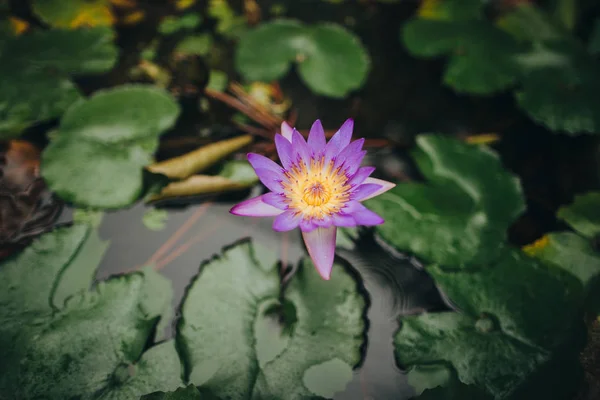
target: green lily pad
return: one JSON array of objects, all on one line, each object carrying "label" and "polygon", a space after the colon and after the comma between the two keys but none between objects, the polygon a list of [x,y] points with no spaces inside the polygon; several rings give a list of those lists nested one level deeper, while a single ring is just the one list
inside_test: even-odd
[{"label": "green lily pad", "polygon": [[559,209],[557,215],[560,219],[564,220],[580,234],[588,238],[593,238],[600,234],[600,192],[590,192],[583,195],[576,196],[574,202],[570,205]]},{"label": "green lily pad", "polygon": [[458,92],[465,92],[485,95],[506,89],[515,83],[519,75],[519,68],[514,58],[519,52],[521,47],[511,36],[487,22],[478,20],[464,21],[431,20],[426,19],[413,19],[404,26],[402,33],[402,40],[409,51],[415,55],[428,58],[446,55],[450,56],[447,68],[444,77],[444,82]]},{"label": "green lily pad", "polygon": [[[401,327],[394,339],[396,359],[405,368],[413,366],[446,363],[452,366],[456,372],[460,383],[471,386],[467,388],[458,388],[460,394],[463,390],[470,394],[463,397],[456,397],[456,384],[452,382],[447,386],[424,391],[420,399],[440,398],[473,399],[484,399],[488,398],[505,399],[530,398],[531,394],[540,394],[539,386],[532,386],[532,382],[536,382],[544,377],[539,371],[550,373],[552,364],[554,360],[552,354],[543,349],[524,343],[499,329],[485,317],[476,319],[454,312],[433,313],[403,318]],[[569,370],[560,377],[554,377],[562,387],[554,395],[565,390],[572,390],[575,380],[569,375],[578,376],[576,367]],[[563,365],[567,366],[567,359],[562,358]],[[546,380],[545,387],[553,387]]]},{"label": "green lily pad", "polygon": [[52,190],[64,199],[78,205],[97,208],[117,208],[130,205],[141,196],[143,188],[143,168],[152,162],[152,156],[157,147],[160,134],[172,127],[179,113],[179,107],[167,93],[157,88],[141,85],[128,85],[109,90],[101,91],[88,100],[78,102],[70,108],[62,119],[57,137],[49,144],[42,156],[42,175]]},{"label": "green lily pad", "polygon": [[573,135],[584,133],[595,133],[600,132],[600,105],[596,100],[596,95],[600,89],[600,79],[595,72],[600,69],[600,64],[589,58],[573,55],[569,44],[546,45],[547,52],[555,59],[568,60],[568,64],[564,66],[554,66],[535,68],[524,71],[522,89],[516,93],[517,103],[532,119],[554,131],[558,131]]},{"label": "green lily pad", "polygon": [[95,74],[104,72],[113,67],[117,58],[117,51],[112,43],[113,33],[109,28],[95,28],[69,31],[58,30],[36,31],[22,35],[8,38],[0,43],[0,73],[4,78],[0,83],[0,138],[5,139],[16,136],[25,128],[33,123],[58,117],[72,104],[80,98],[80,93],[73,83],[68,79],[69,75]]},{"label": "green lily pad", "polygon": [[596,291],[600,277],[600,253],[592,247],[590,240],[570,232],[559,232],[549,234],[543,238],[541,243],[532,249],[531,254],[545,263],[553,265],[563,269],[576,277],[587,290],[588,294],[592,294]]},{"label": "green lily pad", "polygon": [[168,213],[165,209],[149,208],[144,214],[142,220],[143,224],[150,230],[155,231],[159,231],[165,228],[168,217]]},{"label": "green lily pad", "polygon": [[212,46],[212,37],[208,34],[201,34],[197,35],[191,35],[184,38],[176,47],[175,52],[187,55],[200,55],[204,56],[210,53]]},{"label": "green lily pad", "polygon": [[[493,397],[478,387],[471,385],[466,385],[458,380],[455,372],[450,368],[445,366],[434,364],[429,365],[415,365],[408,373],[408,383],[415,388],[418,395],[411,400],[438,400],[442,399],[447,400],[491,400]],[[427,387],[421,388],[419,385],[426,383]]]},{"label": "green lily pad", "polygon": [[549,269],[544,265],[516,250],[506,250],[493,264],[476,272],[468,271],[464,272],[446,271],[440,266],[427,267],[427,271],[433,278],[440,289],[456,307],[469,316],[475,319],[482,315],[490,315],[504,333],[522,342],[548,349],[554,348],[564,342],[574,329],[575,320],[573,318],[575,311],[581,306],[583,294],[582,286],[573,276],[558,268]]},{"label": "green lily pad", "polygon": [[248,81],[269,81],[281,79],[288,71],[294,62],[298,64],[298,71],[305,84],[316,94],[337,98],[343,98],[350,92],[359,88],[365,80],[370,67],[370,60],[368,54],[356,36],[339,25],[331,24],[323,24],[308,26],[294,20],[281,19],[261,25],[243,36],[239,43],[236,54],[236,68]]},{"label": "green lily pad", "polygon": [[404,183],[381,195],[364,203],[385,219],[386,223],[376,227],[376,232],[387,242],[400,251],[408,251],[428,262],[438,263],[448,268],[470,268],[479,267],[493,259],[501,252],[507,229],[512,222],[524,209],[524,204],[521,187],[517,178],[504,169],[497,155],[485,147],[470,145],[449,137],[437,135],[422,135],[417,138],[418,149],[413,152],[420,170],[426,179],[426,183]]},{"label": "green lily pad", "polygon": [[142,396],[140,400],[204,400],[209,398],[204,396],[203,396],[197,388],[193,385],[189,385],[184,388],[179,388],[173,392],[157,392],[149,394]]},{"label": "green lily pad", "polygon": [[[170,303],[170,282],[151,272],[129,274],[100,283],[89,293],[75,276],[71,268],[80,268],[83,256],[92,254],[86,242],[90,237],[90,228],[82,224],[67,228],[62,228],[41,236],[21,253],[0,265],[0,352],[3,362],[0,366],[0,397],[15,398],[31,398],[130,399],[158,389],[174,389],[181,384],[181,366],[172,340],[156,346],[142,353],[166,303]],[[83,289],[69,296],[65,295],[61,282],[64,278],[76,283],[72,289]],[[93,264],[99,259],[93,255],[88,261]],[[66,297],[66,302],[58,301]]]},{"label": "green lily pad", "polygon": [[112,25],[114,18],[111,12],[109,0],[75,0],[67,3],[61,0],[33,0],[31,5],[33,12],[46,22],[53,26],[63,28],[73,28],[81,26],[108,26]]},{"label": "green lily pad", "polygon": [[170,16],[167,17],[162,20],[158,28],[158,30],[161,34],[168,35],[175,33],[181,30],[192,30],[200,25],[202,21],[202,17],[198,14],[193,13],[189,13],[180,17]]},{"label": "green lily pad", "polygon": [[[265,398],[301,399],[326,396],[343,389],[349,378],[348,373],[360,360],[360,348],[363,342],[365,300],[358,290],[357,281],[339,265],[335,265],[332,281],[323,281],[309,261],[304,261],[282,294],[278,266],[273,252],[254,249],[248,241],[224,251],[223,255],[205,264],[189,289],[184,302],[177,337],[190,382],[207,388],[219,397],[232,399]],[[274,307],[279,310],[283,325],[266,325]],[[320,382],[323,376],[331,377],[330,382]],[[331,382],[337,382],[337,388],[331,388]]]}]

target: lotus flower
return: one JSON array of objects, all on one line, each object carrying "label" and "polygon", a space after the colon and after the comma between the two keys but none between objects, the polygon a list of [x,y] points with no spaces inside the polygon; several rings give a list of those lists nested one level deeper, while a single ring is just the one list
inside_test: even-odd
[{"label": "lotus flower", "polygon": [[280,232],[289,231],[299,227],[310,256],[322,279],[329,280],[334,260],[337,227],[372,226],[382,224],[384,219],[360,203],[395,187],[393,183],[370,177],[375,168],[359,166],[367,151],[362,150],[364,138],[351,142],[354,120],[348,119],[327,143],[321,122],[318,120],[312,125],[307,142],[298,131],[284,122],[281,127],[281,134],[275,134],[275,143],[282,166],[259,154],[249,153],[247,157],[261,182],[271,191],[238,204],[230,210],[233,215],[259,217],[274,217],[273,229]]}]

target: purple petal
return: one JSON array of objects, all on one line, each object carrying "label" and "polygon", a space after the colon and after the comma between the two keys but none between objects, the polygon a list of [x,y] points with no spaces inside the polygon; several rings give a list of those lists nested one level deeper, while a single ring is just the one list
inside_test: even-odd
[{"label": "purple petal", "polygon": [[293,128],[285,121],[283,121],[281,125],[281,135],[290,142],[292,141],[292,136]]},{"label": "purple petal", "polygon": [[353,187],[357,186],[361,184],[369,177],[371,173],[375,171],[375,167],[361,167],[349,181],[348,184],[352,186]]},{"label": "purple petal", "polygon": [[282,194],[271,192],[262,195],[262,201],[267,204],[281,210],[285,210],[288,209],[288,205],[286,196]]},{"label": "purple petal", "polygon": [[249,199],[238,204],[231,208],[230,213],[235,215],[242,216],[261,217],[265,217],[276,216],[282,213],[283,211],[268,204],[263,201],[264,195]]},{"label": "purple petal", "polygon": [[275,144],[279,158],[282,164],[285,169],[290,169],[293,162],[292,158],[293,154],[292,146],[291,142],[279,134],[275,134]]},{"label": "purple petal", "polygon": [[342,227],[352,227],[356,226],[356,222],[352,216],[347,214],[337,213],[332,216],[332,219],[335,226]]},{"label": "purple petal", "polygon": [[364,180],[364,184],[375,184],[381,186],[381,188],[375,192],[365,197],[361,200],[359,201],[364,201],[371,198],[375,197],[395,187],[397,185],[396,184],[383,180],[369,177]]},{"label": "purple petal", "polygon": [[292,136],[292,147],[294,152],[296,156],[295,156],[293,162],[297,163],[299,155],[299,159],[303,161],[306,166],[309,166],[312,152],[308,146],[304,138],[298,131],[294,129]]},{"label": "purple petal", "polygon": [[348,175],[353,175],[357,171],[364,156],[367,153],[361,150],[364,143],[365,139],[362,138],[351,143],[342,150],[336,158],[336,162],[334,164],[334,169],[335,169],[343,165],[345,170]]},{"label": "purple petal", "polygon": [[324,218],[322,219],[313,218],[313,223],[318,227],[328,227],[333,225],[332,220],[330,216],[324,216]]},{"label": "purple petal", "polygon": [[344,123],[340,128],[334,135],[327,144],[325,150],[326,162],[332,159],[340,153],[350,142],[352,134],[354,123],[352,119],[347,119]]},{"label": "purple petal", "polygon": [[358,201],[362,201],[367,198],[374,193],[375,193],[381,189],[381,185],[370,183],[362,183],[351,195],[351,199]]},{"label": "purple petal", "polygon": [[301,218],[301,213],[299,213],[294,210],[288,210],[277,216],[274,221],[272,226],[275,231],[282,232],[289,231],[295,229],[299,225]]},{"label": "purple petal", "polygon": [[312,152],[316,154],[324,151],[326,145],[326,141],[325,134],[323,127],[320,120],[316,120],[313,124],[310,130],[308,139],[307,143],[310,148]]},{"label": "purple petal", "polygon": [[364,210],[353,213],[352,215],[358,225],[369,226],[379,225],[384,223],[384,219],[377,214],[370,210],[366,208]]},{"label": "purple petal", "polygon": [[365,209],[366,209],[366,207],[358,201],[352,200],[348,201],[342,209],[344,214],[352,214],[355,212],[361,211]]},{"label": "purple petal", "polygon": [[337,227],[331,227],[327,228],[318,228],[310,232],[303,232],[302,234],[309,254],[320,276],[325,280],[329,280],[330,278],[332,268],[335,254],[336,234]]},{"label": "purple petal", "polygon": [[304,232],[310,232],[316,229],[317,227],[313,222],[311,218],[303,218],[300,222],[299,226],[301,231]]},{"label": "purple petal", "polygon": [[255,172],[257,176],[264,185],[270,190],[274,192],[283,192],[283,187],[281,183],[283,177],[282,173],[273,171],[272,169],[255,168]]},{"label": "purple petal", "polygon": [[281,173],[284,173],[282,167],[270,159],[262,155],[254,153],[248,153],[247,158],[249,162],[255,170],[258,169],[266,169]]}]

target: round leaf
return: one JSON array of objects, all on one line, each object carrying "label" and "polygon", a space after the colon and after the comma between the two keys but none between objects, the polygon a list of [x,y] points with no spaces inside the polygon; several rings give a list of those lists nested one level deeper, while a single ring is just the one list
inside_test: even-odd
[{"label": "round leaf", "polygon": [[337,98],[343,97],[363,84],[370,66],[369,56],[357,37],[339,25],[323,24],[312,26],[305,26],[298,22],[284,19],[264,24],[241,38],[236,55],[236,65],[241,74],[249,81],[270,81],[282,78],[288,70],[292,62],[297,62],[300,76],[310,89],[317,94]]},{"label": "round leaf", "polygon": [[[363,314],[366,305],[354,279],[338,265],[333,266],[335,279],[323,281],[309,261],[304,262],[281,296],[279,271],[272,251],[255,251],[249,242],[243,242],[202,267],[200,274],[192,284],[185,298],[177,336],[185,363],[189,366],[189,382],[208,388],[220,398],[240,399],[261,398],[303,399],[331,395],[332,386],[320,387],[313,376],[313,368],[325,368],[336,376],[348,378],[347,371],[359,362],[365,324]],[[273,313],[274,306],[283,321],[283,326],[273,325],[268,330],[265,324]],[[338,382],[339,387],[347,382]]]},{"label": "round leaf", "polygon": [[376,227],[376,232],[400,251],[409,251],[421,258],[451,268],[480,267],[482,263],[495,259],[506,237],[506,231],[511,223],[524,209],[524,204],[521,187],[517,178],[504,169],[497,155],[487,148],[467,144],[453,138],[436,135],[424,135],[417,138],[418,149],[414,153],[418,166],[428,182],[402,184],[378,197],[367,201],[366,205],[385,219],[386,223]]},{"label": "round leaf", "polygon": [[78,0],[66,2],[62,0],[32,0],[32,7],[33,11],[46,22],[55,27],[68,28],[74,28],[82,26],[103,26],[112,25],[114,18],[111,12],[109,0]]},{"label": "round leaf", "polygon": [[583,195],[576,196],[574,201],[571,205],[559,208],[558,217],[564,220],[578,232],[585,237],[592,238],[600,234],[600,192],[590,192]]},{"label": "round leaf", "polygon": [[150,164],[161,133],[173,125],[179,113],[179,108],[172,98],[162,90],[148,86],[134,85],[100,92],[88,100],[79,102],[69,109],[63,118],[56,139],[52,141],[42,155],[42,174],[50,187],[63,198],[78,205],[99,208],[117,208],[129,205],[139,198],[143,187],[143,167]]}]

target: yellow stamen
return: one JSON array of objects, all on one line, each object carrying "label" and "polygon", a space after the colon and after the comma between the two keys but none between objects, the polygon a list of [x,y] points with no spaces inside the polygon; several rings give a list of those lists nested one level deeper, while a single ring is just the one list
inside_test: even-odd
[{"label": "yellow stamen", "polygon": [[324,157],[317,159],[312,159],[309,166],[301,162],[294,165],[286,172],[286,180],[282,184],[291,209],[301,212],[304,218],[311,218],[322,219],[340,211],[349,199],[351,187],[348,183],[348,178],[340,167],[334,169],[334,161],[324,166]]}]

